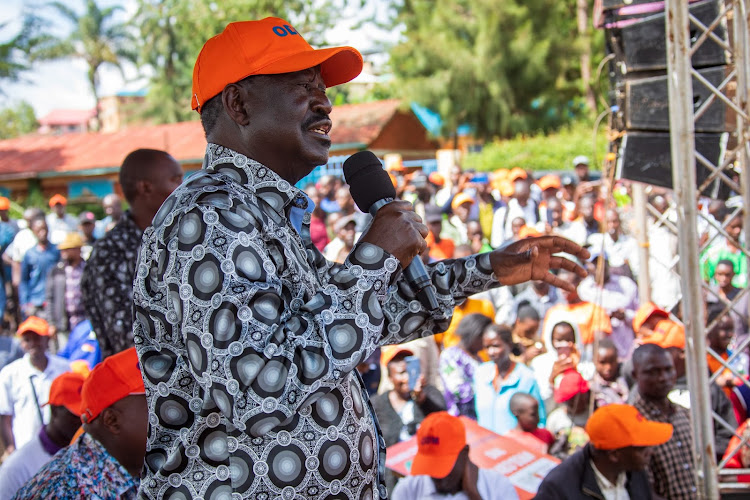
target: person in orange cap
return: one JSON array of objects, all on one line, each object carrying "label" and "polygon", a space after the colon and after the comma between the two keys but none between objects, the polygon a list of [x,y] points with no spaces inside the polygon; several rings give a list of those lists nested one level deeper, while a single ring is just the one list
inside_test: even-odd
[{"label": "person in orange cap", "polygon": [[5,446],[5,456],[9,455],[33,439],[41,427],[49,422],[50,412],[42,406],[48,401],[51,383],[59,375],[69,370],[68,361],[58,356],[49,353],[47,348],[50,334],[48,322],[38,317],[32,316],[19,325],[17,333],[21,346],[25,353],[24,357],[5,366],[0,372],[0,437]]},{"label": "person in orange cap", "polygon": [[[527,226],[534,226],[539,222],[540,218],[539,204],[531,196],[529,180],[525,177],[525,173],[522,169],[514,175],[515,168],[511,172],[510,179],[513,184],[513,193],[506,206],[501,207],[496,210],[493,219],[493,223],[491,235],[491,244],[493,248],[497,248],[507,241],[511,240],[513,236],[513,231],[512,226],[515,219],[520,217],[524,219]],[[524,176],[519,175],[522,171]]]},{"label": "person in orange cap", "polygon": [[452,240],[456,245],[469,244],[470,242],[468,237],[467,226],[470,219],[472,207],[476,203],[474,198],[470,195],[464,192],[460,192],[453,197],[451,204],[451,209],[453,213],[443,224],[442,235]]},{"label": "person in orange cap", "polygon": [[78,225],[78,221],[76,217],[66,212],[67,200],[63,195],[56,194],[49,199],[49,205],[51,212],[46,217],[47,224],[49,231],[49,241],[56,245],[62,242],[68,233],[77,230]]},{"label": "person in orange cap", "polygon": [[69,444],[74,435],[81,425],[80,417],[81,391],[85,376],[71,372],[65,372],[56,378],[51,385],[48,403],[51,415],[49,423],[42,427],[37,435],[31,440],[5,460],[0,468],[0,488],[3,498],[10,498],[60,450]]},{"label": "person in orange cap", "polygon": [[648,421],[633,405],[611,404],[595,410],[586,425],[586,431],[590,439],[589,443],[549,472],[540,485],[535,498],[541,500],[579,500],[613,498],[624,498],[649,500],[655,498],[649,483],[649,475],[645,469],[648,465],[654,448],[670,440],[674,428],[669,424]]},{"label": "person in orange cap", "polygon": [[[538,278],[568,288],[548,270],[564,266],[583,274],[581,267],[553,256],[562,250],[585,258],[588,252],[563,238],[532,238],[490,253],[427,266],[425,285],[436,285],[438,304],[424,307],[401,271],[426,249],[427,230],[409,202],[395,201],[382,206],[343,264],[330,263],[314,247],[308,233],[311,203],[295,185],[316,167],[327,163],[334,132],[327,89],[355,78],[363,68],[361,54],[350,46],[315,50],[287,20],[272,18],[231,23],[202,47],[193,71],[192,108],[199,112],[207,143],[203,169],[186,181],[166,199],[143,236],[133,284],[133,338],[141,360],[151,416],[147,457],[140,497],[160,498],[177,483],[186,497],[225,493],[231,464],[234,493],[246,498],[301,496],[383,497],[387,494],[380,470],[385,454],[374,415],[367,410],[365,386],[354,370],[381,345],[399,344],[446,328],[454,305],[480,290]],[[384,171],[377,181],[392,187]],[[210,471],[197,479],[195,470]]]},{"label": "person in orange cap", "polygon": [[[400,345],[382,347],[381,364],[386,371],[393,388],[372,398],[372,405],[379,422],[386,447],[408,439],[414,435],[425,417],[435,412],[446,410],[445,400],[440,390],[426,382],[425,376],[420,369],[418,375],[409,364],[420,366],[420,361],[410,349]],[[386,472],[385,482],[388,492],[392,491],[397,479],[393,474]]]},{"label": "person in orange cap", "polygon": [[413,460],[409,476],[400,480],[393,492],[392,500],[407,500],[427,498],[454,498],[487,499],[494,498],[506,500],[518,499],[518,494],[509,480],[503,475],[488,469],[480,469],[470,460],[465,428],[461,419],[444,412],[437,412],[426,417],[417,433],[417,453]]},{"label": "person in orange cap", "polygon": [[[144,464],[147,426],[149,415],[146,404],[145,389],[139,366],[137,355],[134,347],[107,358],[94,368],[82,384],[80,396],[80,420],[83,424],[84,433],[37,472],[18,492],[15,498],[60,498],[110,498],[127,499],[136,498],[139,484],[139,477]],[[195,418],[192,413],[172,416],[186,419]]]}]

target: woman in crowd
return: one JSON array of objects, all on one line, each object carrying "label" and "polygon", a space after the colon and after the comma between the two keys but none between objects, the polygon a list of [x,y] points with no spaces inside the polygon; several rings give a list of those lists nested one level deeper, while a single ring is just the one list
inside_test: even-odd
[{"label": "woman in crowd", "polygon": [[478,353],[483,347],[483,332],[493,321],[483,314],[474,313],[463,317],[455,332],[460,339],[458,344],[446,349],[441,353],[439,365],[440,375],[443,382],[446,405],[450,414],[456,416],[464,415],[476,420],[476,413],[472,383],[474,374],[481,361]]},{"label": "woman in crowd", "polygon": [[474,389],[478,424],[499,434],[504,434],[517,425],[517,420],[510,410],[510,399],[515,393],[522,392],[530,394],[539,402],[540,425],[544,425],[546,421],[546,412],[533,371],[524,365],[510,359],[515,347],[513,343],[511,330],[507,326],[494,324],[486,328],[483,335],[483,346],[490,360],[477,368],[474,378]]}]

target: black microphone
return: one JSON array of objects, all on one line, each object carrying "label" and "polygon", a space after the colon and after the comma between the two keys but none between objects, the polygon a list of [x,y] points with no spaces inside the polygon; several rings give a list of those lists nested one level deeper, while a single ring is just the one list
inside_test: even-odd
[{"label": "black microphone", "polygon": [[[349,185],[352,198],[361,211],[368,212],[374,217],[377,211],[383,206],[395,200],[396,193],[389,176],[383,168],[379,159],[371,151],[361,151],[352,155],[344,162],[343,169],[345,180]],[[405,270],[406,279],[423,306],[431,312],[439,309],[436,292],[421,258],[417,255]]]}]

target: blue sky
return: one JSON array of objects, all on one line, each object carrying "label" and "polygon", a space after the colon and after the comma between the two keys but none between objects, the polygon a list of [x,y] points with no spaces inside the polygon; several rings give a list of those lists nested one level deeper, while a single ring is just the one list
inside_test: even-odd
[{"label": "blue sky", "polygon": [[[83,61],[75,59],[38,63],[22,75],[22,81],[17,83],[2,82],[4,95],[0,94],[0,107],[5,107],[21,100],[27,100],[34,108],[38,118],[55,109],[90,109],[95,105],[86,77],[86,66]],[[353,30],[354,16],[360,18],[382,13],[377,1],[364,11],[355,9],[344,9],[338,26],[327,35],[331,43],[351,45],[361,50],[366,50],[369,46],[369,40],[392,37],[397,35],[377,31],[371,28],[366,30]],[[100,69],[99,96],[108,96],[125,89],[132,90],[144,87],[147,79],[140,77],[135,67],[127,63],[124,66],[125,79],[117,69],[108,66]],[[0,0],[3,4],[0,14],[0,25],[8,23],[7,27],[0,33],[0,39],[7,39],[19,28],[23,10],[44,4],[45,0]],[[136,9],[136,0],[99,0],[100,5],[120,4],[125,8],[125,16],[129,17]],[[63,35],[66,28],[64,21],[50,26],[49,30]],[[80,0],[62,0],[67,4],[82,9],[84,3]]]}]

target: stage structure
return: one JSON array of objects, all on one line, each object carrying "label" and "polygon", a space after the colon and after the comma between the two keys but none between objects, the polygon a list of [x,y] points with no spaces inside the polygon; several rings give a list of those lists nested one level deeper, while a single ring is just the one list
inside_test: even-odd
[{"label": "stage structure", "polygon": [[[735,347],[732,357],[724,361],[706,345],[706,334],[714,325],[705,325],[704,296],[724,304],[727,313],[750,293],[750,286],[729,302],[721,298],[706,285],[701,275],[700,256],[719,237],[731,238],[725,228],[734,215],[743,215],[745,236],[750,234],[750,206],[750,13],[750,0],[602,0],[603,14],[601,26],[605,28],[611,86],[611,150],[617,157],[609,166],[617,177],[673,189],[673,201],[667,210],[644,201],[649,217],[649,231],[663,231],[677,245],[679,258],[660,261],[659,248],[649,248],[651,270],[673,275],[681,290],[681,310],[686,332],[686,348],[697,492],[697,499],[747,498],[748,485],[736,482],[737,474],[750,474],[750,469],[726,468],[730,457],[717,461],[714,442],[714,425],[736,431],[712,411],[708,385],[722,373],[721,369],[708,378],[708,355],[750,387],[739,361],[750,344],[750,336]],[[728,216],[722,225],[698,206],[713,199],[727,200]],[[734,242],[750,258],[745,242]],[[750,447],[748,440],[736,435],[741,441],[741,447]],[[701,234],[708,232],[712,236],[701,242]],[[640,186],[633,191],[644,193]]]}]

